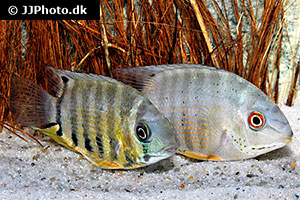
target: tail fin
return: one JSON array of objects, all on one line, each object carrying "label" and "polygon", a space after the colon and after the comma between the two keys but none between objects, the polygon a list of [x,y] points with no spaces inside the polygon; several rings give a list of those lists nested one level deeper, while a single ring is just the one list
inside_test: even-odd
[{"label": "tail fin", "polygon": [[50,96],[46,91],[33,82],[24,78],[19,77],[15,77],[15,79],[12,84],[11,92],[10,97],[10,107],[15,120],[17,122],[25,126],[30,126],[39,128],[46,127],[50,124],[55,123],[56,113],[55,105],[55,101],[54,97]]}]

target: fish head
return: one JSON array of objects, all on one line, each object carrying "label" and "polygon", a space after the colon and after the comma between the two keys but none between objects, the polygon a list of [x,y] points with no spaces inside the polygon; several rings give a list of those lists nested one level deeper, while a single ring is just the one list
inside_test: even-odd
[{"label": "fish head", "polygon": [[285,116],[277,105],[268,99],[259,98],[251,105],[253,105],[249,110],[246,115],[246,125],[248,135],[249,151],[253,154],[260,155],[276,149],[280,148],[284,146],[292,140],[293,133],[288,121]]},{"label": "fish head", "polygon": [[234,123],[232,132],[234,132],[233,142],[235,146],[240,152],[239,159],[243,159],[255,157],[262,154],[269,152],[282,147],[291,141],[293,134],[292,130],[287,119],[279,107],[264,94],[260,91],[259,95],[252,96],[247,94],[248,98],[244,98],[243,104],[240,108],[238,120]]},{"label": "fish head", "polygon": [[133,135],[135,144],[135,148],[137,152],[138,156],[136,162],[143,166],[149,165],[174,155],[178,147],[178,144],[176,140],[175,132],[170,123],[149,101],[144,102],[145,106],[141,106],[138,112],[137,118],[135,126],[133,130],[134,131]]}]

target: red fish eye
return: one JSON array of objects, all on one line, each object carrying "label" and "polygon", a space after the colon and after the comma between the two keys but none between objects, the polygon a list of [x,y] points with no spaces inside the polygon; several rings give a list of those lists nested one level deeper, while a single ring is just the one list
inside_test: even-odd
[{"label": "red fish eye", "polygon": [[248,123],[250,127],[251,128],[255,130],[259,129],[263,127],[265,123],[265,119],[263,114],[259,112],[251,112],[249,115],[248,119]]}]

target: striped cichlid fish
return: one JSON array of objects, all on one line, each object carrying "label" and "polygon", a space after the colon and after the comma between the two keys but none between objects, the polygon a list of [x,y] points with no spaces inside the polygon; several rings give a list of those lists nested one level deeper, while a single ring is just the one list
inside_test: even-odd
[{"label": "striped cichlid fish", "polygon": [[178,153],[197,159],[212,160],[237,160],[251,158],[268,152],[284,146],[291,140],[293,134],[290,126],[286,118],[277,105],[270,100],[265,94],[254,85],[237,75],[223,70],[199,65],[189,64],[181,64],[179,65],[169,65],[153,66],[134,68],[123,68],[115,70],[114,74],[117,78],[125,83],[129,84],[143,92],[158,109],[162,113],[169,119],[175,130],[179,146]]},{"label": "striped cichlid fish", "polygon": [[167,119],[160,114],[153,104],[143,96],[140,92],[129,86],[110,78],[98,75],[82,74],[47,67],[45,77],[48,81],[47,92],[36,84],[24,78],[16,78],[12,87],[10,99],[11,110],[15,118],[20,124],[31,127],[49,136],[62,145],[83,155],[91,162],[95,165],[104,168],[128,169],[142,167],[167,158],[175,154],[177,146],[176,138],[173,133],[174,131]]}]

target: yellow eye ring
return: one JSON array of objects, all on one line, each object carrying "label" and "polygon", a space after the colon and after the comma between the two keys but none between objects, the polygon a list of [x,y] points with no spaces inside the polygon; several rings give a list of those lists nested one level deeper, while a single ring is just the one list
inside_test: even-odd
[{"label": "yellow eye ring", "polygon": [[261,129],[265,124],[265,118],[263,114],[259,112],[255,111],[254,111],[250,113],[248,117],[248,123],[250,128],[256,130]]}]

